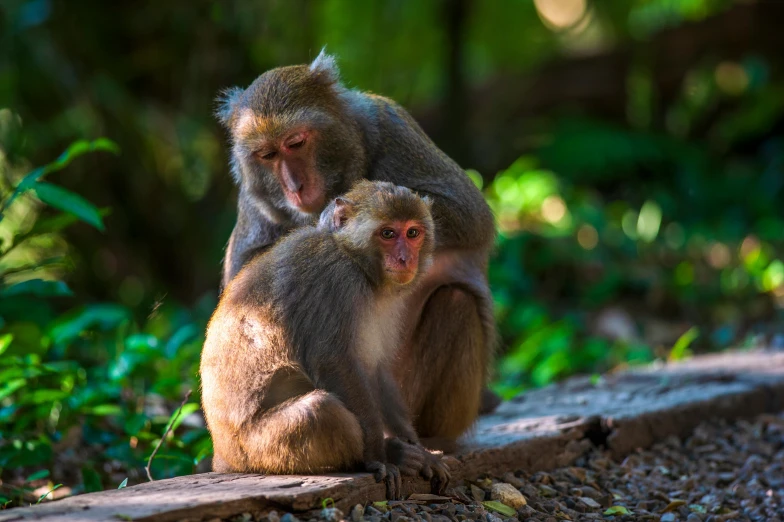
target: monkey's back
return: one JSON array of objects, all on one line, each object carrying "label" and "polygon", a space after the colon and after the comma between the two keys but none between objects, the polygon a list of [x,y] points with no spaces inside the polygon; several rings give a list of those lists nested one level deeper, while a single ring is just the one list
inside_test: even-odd
[{"label": "monkey's back", "polygon": [[[206,419],[212,430],[217,423],[240,426],[293,395],[304,393],[317,387],[321,372],[332,364],[339,365],[346,348],[344,340],[352,336],[350,317],[357,312],[370,291],[364,276],[360,269],[327,231],[310,227],[295,231],[249,262],[228,285],[208,326],[201,362],[202,395]],[[318,351],[318,365],[312,355]]]}]

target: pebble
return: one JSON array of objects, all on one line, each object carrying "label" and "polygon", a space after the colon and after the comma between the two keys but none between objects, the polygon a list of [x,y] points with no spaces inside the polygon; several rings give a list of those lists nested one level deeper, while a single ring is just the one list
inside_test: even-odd
[{"label": "pebble", "polygon": [[491,497],[493,500],[497,500],[506,505],[515,509],[517,509],[528,504],[524,495],[509,483],[497,483],[492,485],[491,490]]}]

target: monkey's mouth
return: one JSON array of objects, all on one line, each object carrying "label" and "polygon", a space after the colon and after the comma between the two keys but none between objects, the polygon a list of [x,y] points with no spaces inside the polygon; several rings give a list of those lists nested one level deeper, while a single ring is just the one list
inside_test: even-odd
[{"label": "monkey's mouth", "polygon": [[388,266],[385,270],[388,278],[397,284],[402,285],[406,285],[410,283],[415,277],[417,273],[417,270],[398,269],[388,268]]}]

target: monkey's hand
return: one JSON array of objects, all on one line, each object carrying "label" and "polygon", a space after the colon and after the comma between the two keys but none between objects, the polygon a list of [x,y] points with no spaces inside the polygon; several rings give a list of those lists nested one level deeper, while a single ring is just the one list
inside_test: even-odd
[{"label": "monkey's hand", "polygon": [[449,468],[441,453],[432,453],[417,442],[408,442],[396,437],[386,439],[387,460],[397,465],[402,474],[413,476],[419,474],[431,483],[432,490],[437,493],[443,493],[450,482],[451,476]]},{"label": "monkey's hand", "polygon": [[440,495],[446,490],[451,478],[450,469],[441,453],[432,453],[423,447],[420,446],[426,454],[425,462],[420,473],[425,479],[430,480],[432,491]]},{"label": "monkey's hand", "polygon": [[385,440],[387,461],[397,466],[403,475],[411,476],[415,476],[423,470],[427,456],[425,455],[426,451],[419,444],[409,442],[397,437],[390,437]]},{"label": "monkey's hand", "polygon": [[377,461],[370,461],[365,463],[365,469],[374,474],[374,477],[377,482],[385,481],[387,498],[392,500],[396,500],[402,498],[402,481],[400,472],[394,464],[389,463],[385,464]]}]

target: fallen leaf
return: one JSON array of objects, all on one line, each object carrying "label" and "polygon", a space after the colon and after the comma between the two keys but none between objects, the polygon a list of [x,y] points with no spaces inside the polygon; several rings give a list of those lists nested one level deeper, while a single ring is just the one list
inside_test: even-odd
[{"label": "fallen leaf", "polygon": [[612,506],[603,512],[603,515],[632,515],[633,513],[624,506]]},{"label": "fallen leaf", "polygon": [[421,501],[449,501],[452,499],[449,497],[431,494],[411,494],[408,498],[408,500]]},{"label": "fallen leaf", "polygon": [[498,501],[492,500],[490,501],[483,501],[482,503],[485,507],[494,511],[502,514],[508,517],[513,517],[517,512],[512,508]]},{"label": "fallen leaf", "polygon": [[663,513],[671,512],[678,508],[686,504],[686,501],[677,499],[672,499],[674,500],[670,500],[669,504],[662,510],[662,514]]}]

